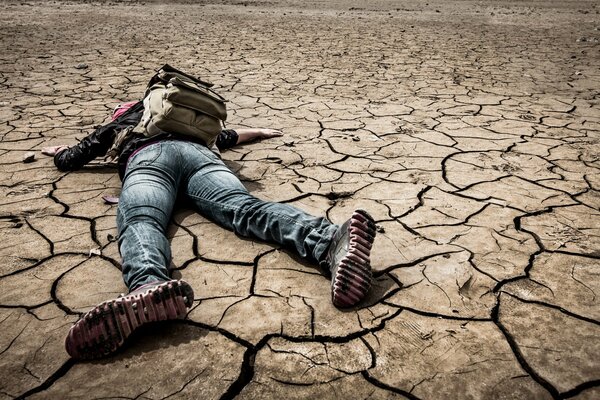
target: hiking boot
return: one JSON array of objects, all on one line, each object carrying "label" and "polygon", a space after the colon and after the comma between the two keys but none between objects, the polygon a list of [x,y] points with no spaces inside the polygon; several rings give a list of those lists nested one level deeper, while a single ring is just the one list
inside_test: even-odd
[{"label": "hiking boot", "polygon": [[372,283],[372,274],[370,262],[370,253],[376,233],[376,228],[374,220],[366,211],[358,209],[352,214],[351,218],[338,228],[333,237],[326,254],[325,265],[331,273],[332,301],[335,306],[339,308],[353,307],[367,295]]},{"label": "hiking boot", "polygon": [[143,285],[126,295],[122,295],[115,299],[103,302],[88,312],[72,326],[65,341],[65,346],[68,353],[73,359],[91,359],[103,357],[117,351],[136,328],[151,322],[171,320],[185,317],[194,300],[194,294],[192,289],[185,281],[171,280],[169,281],[158,281]]}]

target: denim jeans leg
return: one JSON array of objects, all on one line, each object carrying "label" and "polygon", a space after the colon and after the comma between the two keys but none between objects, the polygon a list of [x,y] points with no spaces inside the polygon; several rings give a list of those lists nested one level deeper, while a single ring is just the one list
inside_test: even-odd
[{"label": "denim jeans leg", "polygon": [[158,142],[140,150],[129,162],[124,180],[118,208],[117,223],[119,234],[119,245],[122,258],[122,272],[126,284],[131,291],[142,284],[158,280],[162,281],[170,279],[168,270],[171,260],[170,244],[166,236],[166,230],[170,219],[177,193],[179,178],[172,162],[178,153],[168,142]]},{"label": "denim jeans leg", "polygon": [[189,176],[185,192],[202,215],[233,231],[239,235],[278,244],[284,248],[293,251],[310,262],[317,263],[321,260],[337,227],[326,219],[313,216],[295,207],[286,204],[264,201],[251,195],[239,180],[223,163],[206,148],[196,148],[195,155],[186,153],[185,159],[194,163],[196,167]]}]

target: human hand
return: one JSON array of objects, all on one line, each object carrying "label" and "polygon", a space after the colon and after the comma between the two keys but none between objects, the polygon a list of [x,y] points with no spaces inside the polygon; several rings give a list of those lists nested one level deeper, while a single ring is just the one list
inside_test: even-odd
[{"label": "human hand", "polygon": [[238,135],[237,145],[243,143],[258,139],[265,139],[282,136],[283,134],[282,132],[276,129],[264,128],[240,128],[235,130]]},{"label": "human hand", "polygon": [[51,146],[42,148],[41,152],[45,155],[50,156],[54,156],[63,150],[64,150],[70,147],[66,145],[59,145],[57,146]]},{"label": "human hand", "polygon": [[259,137],[265,139],[283,136],[283,132],[279,130],[275,129],[265,128],[261,128],[263,129],[259,129]]}]

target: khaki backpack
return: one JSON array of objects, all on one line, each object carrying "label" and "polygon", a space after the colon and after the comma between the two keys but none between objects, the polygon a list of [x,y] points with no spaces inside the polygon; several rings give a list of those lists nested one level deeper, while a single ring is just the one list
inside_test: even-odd
[{"label": "khaki backpack", "polygon": [[166,64],[150,79],[143,102],[145,109],[140,123],[135,127],[134,132],[142,133],[149,137],[165,132],[190,136],[201,139],[208,147],[212,146],[222,129],[223,124],[227,117],[225,99],[211,89],[213,85],[209,82],[193,77]]}]

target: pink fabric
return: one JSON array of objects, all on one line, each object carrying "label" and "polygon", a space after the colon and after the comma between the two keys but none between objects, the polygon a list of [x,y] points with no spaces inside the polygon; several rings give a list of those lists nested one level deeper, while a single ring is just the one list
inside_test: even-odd
[{"label": "pink fabric", "polygon": [[112,117],[112,122],[124,113],[134,105],[138,103],[138,101],[129,101],[131,102],[127,102],[120,104],[114,109]]}]

